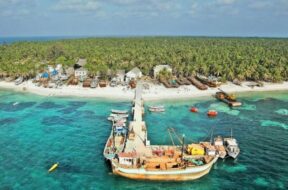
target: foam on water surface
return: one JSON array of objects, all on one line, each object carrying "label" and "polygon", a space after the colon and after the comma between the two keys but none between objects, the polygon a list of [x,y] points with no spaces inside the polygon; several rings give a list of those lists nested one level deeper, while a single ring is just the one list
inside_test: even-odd
[{"label": "foam on water surface", "polygon": [[264,178],[263,177],[259,177],[255,179],[254,182],[256,185],[264,187],[268,187],[269,186],[269,182]]},{"label": "foam on water surface", "polygon": [[288,116],[288,109],[280,109],[276,111],[275,112],[281,115]]},{"label": "foam on water surface", "polygon": [[226,172],[231,173],[243,172],[247,171],[247,167],[245,165],[241,164],[238,164],[234,166],[229,165],[225,165],[221,168],[224,169]]},{"label": "foam on water surface", "polygon": [[288,129],[288,125],[287,125],[284,123],[283,123],[276,121],[266,120],[262,120],[261,122],[261,126],[264,127],[280,127],[284,129]]},{"label": "foam on water surface", "polygon": [[252,104],[243,103],[242,106],[236,108],[239,110],[256,111],[254,110],[256,110],[256,106]]}]

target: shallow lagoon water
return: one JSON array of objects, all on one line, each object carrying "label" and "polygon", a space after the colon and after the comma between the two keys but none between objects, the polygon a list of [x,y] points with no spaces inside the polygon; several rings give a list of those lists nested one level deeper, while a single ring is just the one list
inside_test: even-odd
[{"label": "shallow lagoon water", "polygon": [[[160,114],[146,112],[145,118],[148,128],[148,136],[152,144],[172,144],[171,140],[167,131],[168,127],[173,127],[179,135],[185,133],[187,142],[209,139],[211,128],[214,128],[214,134],[230,135],[230,129],[233,128],[233,135],[238,139],[241,150],[241,154],[237,160],[219,160],[208,175],[196,181],[182,182],[158,182],[136,181],[127,179],[111,174],[111,170],[104,160],[102,154],[103,149],[110,131],[110,124],[106,118],[112,108],[119,109],[131,109],[131,102],[78,98],[67,98],[45,97],[7,91],[0,91],[0,189],[22,189],[112,189],[229,189],[288,189],[288,183],[288,152],[287,148],[288,140],[288,117],[283,110],[288,108],[288,97],[287,92],[264,93],[254,93],[250,95],[241,95],[240,100],[244,103],[243,107],[230,109],[226,105],[211,98],[202,98],[190,100],[147,102],[147,105],[156,104],[163,104],[166,108],[166,113]],[[207,118],[206,111],[211,108],[216,109],[220,114],[215,118]],[[54,172],[49,174],[47,171],[54,162],[60,162],[59,168]],[[189,109],[193,104],[200,109],[200,113],[190,113]]]}]

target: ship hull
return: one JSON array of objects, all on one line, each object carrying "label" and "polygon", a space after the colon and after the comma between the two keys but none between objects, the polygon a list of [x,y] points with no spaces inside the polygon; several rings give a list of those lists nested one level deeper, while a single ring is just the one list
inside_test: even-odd
[{"label": "ship hull", "polygon": [[217,161],[218,157],[215,157],[211,162],[205,165],[201,166],[192,167],[184,169],[166,170],[146,170],[142,168],[140,169],[132,169],[122,168],[118,166],[112,161],[112,165],[113,173],[120,176],[136,180],[143,180],[164,181],[182,181],[195,180],[200,178],[209,173],[214,163]]}]

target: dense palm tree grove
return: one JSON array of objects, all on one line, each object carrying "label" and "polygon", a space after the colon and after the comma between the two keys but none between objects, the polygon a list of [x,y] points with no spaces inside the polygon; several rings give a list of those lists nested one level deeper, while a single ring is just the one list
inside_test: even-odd
[{"label": "dense palm tree grove", "polygon": [[211,75],[220,76],[223,81],[237,79],[242,80],[260,80],[277,82],[279,81],[288,80],[288,39],[282,39],[239,38],[204,38],[182,37],[144,37],[142,38],[93,38],[70,40],[66,40],[43,42],[21,42],[0,46],[0,76],[20,76],[33,77],[38,72],[43,71],[47,64],[53,65],[59,63],[66,67],[73,65],[78,58],[86,58],[87,62],[86,67],[92,76],[99,72],[104,75],[108,73],[112,73],[119,69],[124,69],[127,71],[137,65],[142,71],[144,75],[151,75],[154,65],[167,64],[173,68],[173,74],[177,76],[186,76],[198,73],[206,75]]}]

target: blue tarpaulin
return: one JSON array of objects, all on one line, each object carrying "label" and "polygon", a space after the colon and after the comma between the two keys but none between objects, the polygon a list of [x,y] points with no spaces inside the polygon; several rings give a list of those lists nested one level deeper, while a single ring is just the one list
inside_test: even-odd
[{"label": "blue tarpaulin", "polygon": [[46,72],[42,74],[41,77],[42,78],[49,78],[49,74]]},{"label": "blue tarpaulin", "polygon": [[53,76],[57,75],[59,73],[57,72],[59,71],[53,70],[51,74]]}]

